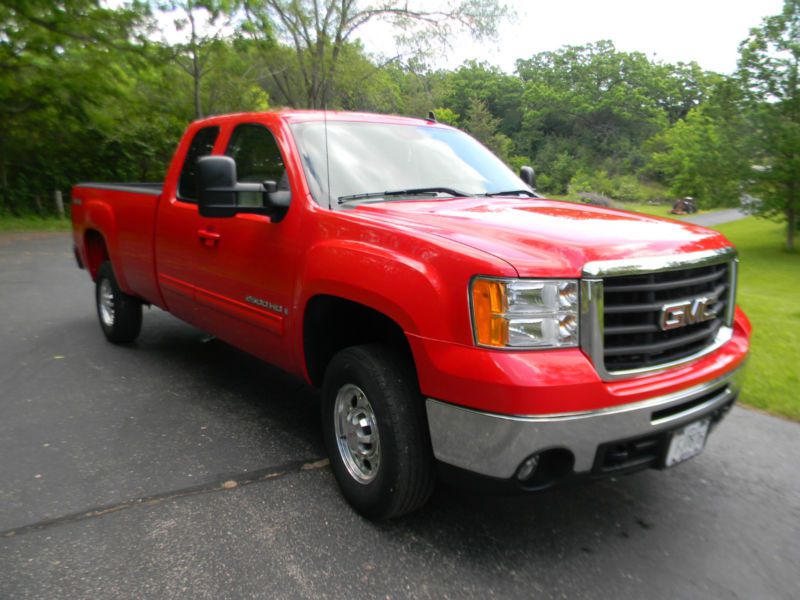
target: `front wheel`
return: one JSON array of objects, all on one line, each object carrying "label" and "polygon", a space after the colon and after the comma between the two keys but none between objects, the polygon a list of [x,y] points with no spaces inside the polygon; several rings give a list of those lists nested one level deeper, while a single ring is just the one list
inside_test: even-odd
[{"label": "front wheel", "polygon": [[106,338],[113,343],[124,343],[131,342],[137,338],[140,332],[142,323],[142,306],[141,301],[122,292],[118,285],[110,262],[106,261],[99,267],[95,283],[96,287],[95,296],[99,321]]},{"label": "front wheel", "polygon": [[421,507],[429,497],[434,487],[434,466],[423,402],[418,390],[415,373],[408,359],[401,353],[385,345],[375,344],[348,348],[336,354],[327,368],[324,381],[322,411],[324,439],[334,474],[344,495],[353,507],[368,518],[377,519],[395,518]]}]

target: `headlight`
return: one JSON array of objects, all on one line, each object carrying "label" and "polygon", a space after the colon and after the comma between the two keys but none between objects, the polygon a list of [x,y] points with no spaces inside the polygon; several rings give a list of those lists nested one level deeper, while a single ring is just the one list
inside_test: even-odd
[{"label": "headlight", "polygon": [[494,279],[477,277],[471,283],[472,319],[475,342],[479,345],[492,347],[549,348],[574,347],[578,345],[578,281],[572,280]]}]

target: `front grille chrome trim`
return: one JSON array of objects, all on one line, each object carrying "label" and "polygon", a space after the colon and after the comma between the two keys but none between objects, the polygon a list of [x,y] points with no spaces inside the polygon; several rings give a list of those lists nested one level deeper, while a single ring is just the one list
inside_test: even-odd
[{"label": "front grille chrome trim", "polygon": [[[651,257],[629,260],[598,261],[587,263],[583,269],[584,277],[581,281],[580,308],[580,346],[592,361],[601,379],[609,381],[656,373],[688,363],[714,352],[731,339],[735,307],[735,299],[738,265],[735,248],[728,247],[720,249],[666,257]],[[696,268],[728,262],[729,283],[728,298],[723,323],[712,343],[693,354],[660,364],[624,370],[608,371],[605,366],[604,345],[604,290],[603,277],[631,275]]]},{"label": "front grille chrome trim", "polygon": [[694,268],[727,262],[736,258],[737,252],[734,247],[725,247],[719,249],[667,256],[648,257],[633,259],[622,259],[602,261],[593,261],[585,264],[582,270],[583,277],[587,278],[632,275]]}]

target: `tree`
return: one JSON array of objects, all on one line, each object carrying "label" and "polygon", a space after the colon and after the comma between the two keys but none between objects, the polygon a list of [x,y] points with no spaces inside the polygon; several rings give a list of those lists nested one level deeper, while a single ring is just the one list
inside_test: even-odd
[{"label": "tree", "polygon": [[[202,80],[213,67],[212,58],[220,46],[219,42],[225,25],[224,18],[234,5],[225,0],[169,0],[158,5],[160,10],[173,13],[176,31],[184,33],[185,41],[174,46],[173,58],[183,71],[191,77],[193,86],[193,99],[196,119],[202,118],[204,114],[202,103]],[[222,19],[223,23],[217,24]]]},{"label": "tree", "polygon": [[490,112],[492,117],[497,119],[496,128],[508,137],[520,129],[522,117],[521,108],[523,85],[519,78],[505,73],[497,67],[474,61],[468,61],[455,70],[445,73],[442,79],[442,91],[439,103],[452,109],[456,114],[465,115],[475,100],[481,101]]},{"label": "tree", "polygon": [[686,116],[652,138],[645,146],[652,152],[646,169],[668,185],[673,196],[692,196],[698,199],[704,207],[738,204],[744,181],[749,171],[748,156],[749,123],[744,117],[741,106],[742,94],[736,81],[722,79],[707,102],[690,110]]},{"label": "tree", "polygon": [[42,197],[71,184],[78,169],[101,154],[90,116],[91,108],[115,87],[115,75],[109,73],[138,42],[134,32],[143,15],[136,4],[114,10],[106,8],[99,0],[0,0],[0,194],[2,211],[15,213],[26,212],[33,206],[39,209]]},{"label": "tree", "polygon": [[341,65],[343,50],[359,29],[371,22],[382,21],[391,25],[399,34],[400,41],[407,44],[412,42],[418,47],[433,40],[445,43],[454,31],[465,29],[478,38],[496,35],[496,25],[508,12],[507,8],[496,0],[446,0],[441,3],[441,8],[428,8],[422,0],[378,0],[375,4],[356,0],[243,0],[244,12],[243,30],[256,39],[273,36],[270,25],[274,24],[278,37],[292,49],[291,55],[286,55],[291,65],[273,68],[272,76],[285,102],[290,106],[316,108],[324,107],[330,98],[332,86]]},{"label": "tree", "polygon": [[[693,68],[652,63],[643,53],[618,51],[610,41],[599,41],[585,46],[567,46],[555,51],[541,52],[528,59],[517,61],[517,72],[524,85],[521,101],[522,123],[519,135],[514,136],[519,152],[533,157],[542,176],[539,183],[558,193],[564,193],[571,177],[580,169],[592,170],[601,169],[611,173],[634,172],[644,165],[645,155],[641,149],[643,143],[704,97],[702,79]],[[692,92],[678,94],[682,82],[688,82]]]},{"label": "tree", "polygon": [[484,102],[473,96],[466,110],[466,114],[461,125],[475,138],[495,153],[498,157],[507,162],[509,161],[512,149],[512,143],[509,137],[498,131],[501,119],[494,118]]},{"label": "tree", "polygon": [[792,251],[800,213],[800,0],[784,0],[783,12],[764,19],[760,27],[752,29],[748,38],[740,44],[739,76],[750,100],[753,113],[754,137],[759,165],[752,173],[753,185],[757,195],[763,202],[756,208],[761,215],[781,217],[787,221],[786,248]]}]

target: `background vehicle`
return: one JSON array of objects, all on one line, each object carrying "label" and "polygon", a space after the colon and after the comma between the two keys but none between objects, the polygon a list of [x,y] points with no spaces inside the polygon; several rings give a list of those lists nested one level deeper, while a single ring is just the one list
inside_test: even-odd
[{"label": "background vehicle", "polygon": [[72,190],[75,255],[95,281],[98,313],[104,333],[115,344],[134,341],[141,327],[142,304],[152,304],[322,388],[323,432],[334,472],[346,498],[371,519],[399,516],[424,504],[438,474],[453,478],[477,478],[502,488],[537,490],[580,476],[599,476],[674,465],[701,452],[709,431],[734,403],[748,347],[749,322],[735,306],[736,255],[723,235],[695,226],[598,207],[543,200],[523,181],[468,135],[432,121],[360,114],[290,111],[213,117],[190,125],[162,184],[79,184]]}]

